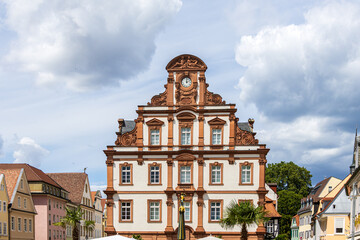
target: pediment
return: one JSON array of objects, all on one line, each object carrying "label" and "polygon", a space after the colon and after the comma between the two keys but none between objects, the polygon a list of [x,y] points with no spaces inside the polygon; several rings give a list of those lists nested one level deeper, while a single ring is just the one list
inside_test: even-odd
[{"label": "pediment", "polygon": [[193,55],[187,54],[182,54],[184,55],[180,55],[174,58],[167,64],[166,69],[167,71],[180,70],[201,70],[205,71],[207,68],[206,64],[199,58]]},{"label": "pediment", "polygon": [[191,121],[197,118],[196,117],[194,114],[193,114],[189,112],[184,112],[179,114],[175,117],[179,120],[187,121]]},{"label": "pediment", "polygon": [[149,126],[161,126],[165,123],[164,122],[158,119],[154,118],[150,120],[145,123]]},{"label": "pediment", "polygon": [[216,118],[209,120],[208,123],[210,125],[223,125],[227,122],[226,121],[217,117]]},{"label": "pediment", "polygon": [[195,156],[191,155],[193,154],[186,153],[185,153],[178,155],[176,158],[176,160],[181,161],[191,161],[196,160]]}]

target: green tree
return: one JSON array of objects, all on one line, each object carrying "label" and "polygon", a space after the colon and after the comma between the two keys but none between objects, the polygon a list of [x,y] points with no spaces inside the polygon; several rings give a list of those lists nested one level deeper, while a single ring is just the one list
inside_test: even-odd
[{"label": "green tree", "polygon": [[269,219],[265,215],[266,213],[261,206],[255,207],[252,203],[248,202],[242,202],[238,203],[234,200],[226,207],[225,211],[224,218],[220,220],[220,224],[223,228],[227,229],[232,228],[237,225],[241,226],[241,240],[247,240],[248,238],[247,226],[254,223],[258,224],[261,222],[267,221]]},{"label": "green tree", "polygon": [[90,231],[94,230],[95,226],[95,222],[91,220],[85,220],[84,222],[84,226],[86,233],[86,237],[84,238],[88,239],[88,233],[90,229]]},{"label": "green tree", "polygon": [[[76,209],[70,209],[66,207],[65,209],[66,211],[66,215],[58,222],[54,223],[55,226],[62,226],[65,230],[67,225],[68,225],[72,227],[72,234],[73,240],[78,240],[79,238],[79,233],[78,224],[79,226],[81,220],[83,220],[82,217],[84,213],[82,212],[80,206]],[[85,220],[85,228],[89,229],[93,229],[94,227],[94,221],[89,221]]]},{"label": "green tree", "polygon": [[279,162],[281,163],[269,164],[267,165],[266,174],[265,178],[267,183],[277,183],[278,191],[277,193],[279,197],[278,200],[278,212],[283,216],[280,220],[280,234],[286,234],[290,240],[291,221],[292,217],[296,215],[298,210],[300,209],[301,199],[309,194],[311,187],[311,176],[310,171],[303,167],[299,167],[299,166],[292,162]]},{"label": "green tree", "polygon": [[278,191],[285,190],[289,190],[302,195],[304,198],[309,194],[311,187],[311,179],[312,175],[310,173],[307,169],[303,167],[299,167],[299,166],[292,162],[285,162],[283,161],[279,163],[268,164],[266,170],[266,175],[265,179],[267,183],[277,183]]}]

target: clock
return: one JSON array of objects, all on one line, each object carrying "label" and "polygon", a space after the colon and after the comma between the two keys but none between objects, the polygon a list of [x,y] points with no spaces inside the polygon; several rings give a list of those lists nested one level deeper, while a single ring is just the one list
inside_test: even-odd
[{"label": "clock", "polygon": [[191,86],[192,81],[191,80],[190,78],[186,77],[184,78],[183,78],[181,82],[182,86],[187,88],[187,87]]}]

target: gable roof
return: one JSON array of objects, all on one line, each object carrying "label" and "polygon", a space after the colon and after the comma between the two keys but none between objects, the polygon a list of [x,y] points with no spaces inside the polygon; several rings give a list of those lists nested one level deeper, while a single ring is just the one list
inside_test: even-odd
[{"label": "gable roof", "polygon": [[320,215],[325,212],[334,201],[337,198],[344,188],[346,183],[347,183],[351,176],[351,174],[350,174],[342,180],[331,192],[326,195],[323,199],[324,200],[331,201],[316,215]]},{"label": "gable roof", "polygon": [[49,184],[57,187],[62,188],[59,184],[52,179],[41,170],[32,166],[28,164],[20,163],[15,163],[11,164],[0,164],[0,168],[3,169],[19,169],[23,168],[25,171],[28,182],[45,182]]},{"label": "gable roof", "polygon": [[274,201],[267,197],[265,197],[265,208],[264,206],[266,213],[267,211],[266,216],[266,217],[273,218],[281,218],[281,216],[277,211],[275,207]]},{"label": "gable roof", "polygon": [[17,189],[19,176],[21,176],[21,173],[25,170],[21,169],[0,169],[0,174],[4,174],[6,179],[8,195],[11,202],[12,202],[14,193]]},{"label": "gable roof", "polygon": [[105,209],[106,199],[103,199],[102,197],[101,201],[102,211],[104,212]]},{"label": "gable roof", "polygon": [[85,173],[48,173],[46,174],[66,189],[69,193],[69,200],[74,203],[76,204],[80,204],[82,199],[84,189],[84,185],[87,178],[87,174]]}]

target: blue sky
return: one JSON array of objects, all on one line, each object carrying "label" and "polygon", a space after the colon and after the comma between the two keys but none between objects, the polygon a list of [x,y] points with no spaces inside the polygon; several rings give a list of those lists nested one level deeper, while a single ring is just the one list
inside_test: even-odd
[{"label": "blue sky", "polygon": [[115,142],[118,118],[132,119],[136,118],[135,108],[148,102],[152,96],[162,91],[167,77],[165,66],[173,57],[187,52],[199,57],[209,66],[206,75],[211,90],[220,94],[229,103],[237,103],[239,121],[246,121],[251,117],[255,118],[255,130],[260,143],[265,143],[271,150],[268,156],[268,162],[292,161],[311,170],[314,184],[328,176],[343,178],[348,174],[352,156],[355,127],[359,123],[360,55],[360,4],[355,1],[256,1],[183,1],[177,0],[107,1],[100,6],[97,1],[82,0],[52,1],[0,0],[0,162],[27,162],[47,172],[83,171],[86,166],[93,188],[103,188],[106,184],[106,171],[104,149]]}]

